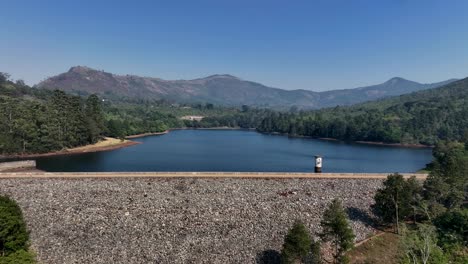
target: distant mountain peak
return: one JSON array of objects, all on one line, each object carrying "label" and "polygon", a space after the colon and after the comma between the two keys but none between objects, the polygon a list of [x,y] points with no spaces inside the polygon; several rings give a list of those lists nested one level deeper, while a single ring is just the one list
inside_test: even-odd
[{"label": "distant mountain peak", "polygon": [[86,66],[74,66],[70,68],[68,72],[83,73],[85,73],[91,71],[96,71],[96,70]]},{"label": "distant mountain peak", "polygon": [[84,66],[73,66],[69,71],[50,78],[39,83],[36,87],[40,88],[59,89],[75,93],[82,92],[90,94],[95,93],[114,98],[129,98],[162,99],[185,103],[204,102],[228,106],[248,105],[261,107],[282,108],[289,108],[293,106],[303,109],[330,107],[341,105],[349,105],[366,101],[433,88],[449,83],[451,81],[429,84],[423,84],[398,77],[393,77],[384,83],[352,89],[318,92],[303,90],[284,90],[266,86],[255,82],[244,80],[229,74],[216,74],[191,80],[167,80],[150,77],[141,77],[134,75],[118,75]]},{"label": "distant mountain peak", "polygon": [[216,74],[203,78],[206,79],[214,79],[218,78],[229,79],[234,79],[238,80],[241,79],[237,77],[229,74]]},{"label": "distant mountain peak", "polygon": [[404,82],[414,82],[409,80],[408,80],[401,77],[394,77],[390,79],[385,83],[390,83],[392,84]]}]

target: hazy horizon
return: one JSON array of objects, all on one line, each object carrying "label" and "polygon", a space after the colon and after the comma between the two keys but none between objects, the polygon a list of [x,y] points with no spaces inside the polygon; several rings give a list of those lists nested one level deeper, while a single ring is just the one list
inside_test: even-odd
[{"label": "hazy horizon", "polygon": [[60,1],[15,1],[4,5],[0,22],[5,26],[0,29],[4,40],[0,44],[0,71],[10,73],[13,79],[23,79],[31,86],[46,78],[67,71],[71,66],[81,65],[117,74],[130,74],[167,79],[194,79],[216,74],[228,74],[269,86],[288,90],[301,89],[320,91],[360,87],[383,83],[394,76],[422,83],[432,83],[454,78],[465,78],[468,65],[468,39],[466,33],[468,2],[462,1],[441,2],[437,1],[361,1],[357,2],[301,1],[289,5],[268,1],[238,1],[230,3],[211,1],[156,3],[149,1],[119,3],[83,1],[78,3],[64,3]]}]

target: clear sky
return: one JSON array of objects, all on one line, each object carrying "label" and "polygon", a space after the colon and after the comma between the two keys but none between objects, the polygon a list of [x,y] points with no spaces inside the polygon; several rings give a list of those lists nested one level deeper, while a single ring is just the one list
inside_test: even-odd
[{"label": "clear sky", "polygon": [[226,73],[275,87],[286,89],[307,89],[317,91],[361,86],[380,83],[397,76],[425,83],[468,76],[468,1],[464,0],[368,0],[279,1],[269,0],[192,0],[142,1],[66,0],[48,1],[0,0],[0,71],[10,73],[14,79],[23,79],[29,84],[34,84],[45,78],[68,70],[73,65],[83,65],[119,74],[132,74],[170,79],[190,79],[218,73]]}]

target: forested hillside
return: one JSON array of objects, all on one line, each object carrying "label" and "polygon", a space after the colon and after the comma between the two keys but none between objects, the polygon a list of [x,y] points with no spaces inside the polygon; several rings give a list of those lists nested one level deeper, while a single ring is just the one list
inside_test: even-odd
[{"label": "forested hillside", "polygon": [[145,133],[160,132],[172,128],[191,126],[191,122],[179,119],[185,115],[218,116],[234,113],[236,109],[215,107],[211,104],[179,105],[163,100],[156,100],[132,99],[115,101],[103,100],[95,95],[83,96],[70,95],[62,91],[31,88],[20,81],[14,82],[8,79],[8,75],[0,72],[0,155],[42,153],[95,143],[105,136],[121,138],[130,135]]},{"label": "forested hillside", "polygon": [[[95,95],[84,97],[67,94],[61,91],[52,91],[28,87],[21,81],[14,82],[9,81],[6,74],[0,74],[0,154],[41,153],[94,143],[104,136],[123,137],[140,133],[159,132],[172,128],[191,127],[217,127],[221,126],[251,128],[267,133],[281,133],[296,136],[324,137],[348,141],[367,141],[376,142],[432,145],[441,140],[468,141],[468,79],[460,80],[442,87],[347,107],[338,107],[312,111],[300,111],[293,109],[287,112],[283,112],[244,106],[240,109],[221,107],[211,104],[179,105],[165,100],[143,99],[135,99],[104,101]],[[183,115],[200,115],[205,117],[201,122],[181,120]]]},{"label": "forested hillside", "polygon": [[[235,108],[218,107],[211,104],[180,105],[161,100],[153,100],[131,99],[133,100],[105,102],[103,104],[103,108],[108,129],[108,135],[117,138],[125,136],[147,133],[161,132],[173,128],[179,128],[196,126],[198,123],[180,119],[182,116],[195,115],[209,118],[227,115],[236,112]],[[215,122],[213,125],[217,126]]]},{"label": "forested hillside", "polygon": [[464,79],[439,88],[432,89],[347,107],[337,107],[314,111],[286,112],[278,112],[262,110],[256,110],[240,111],[236,114],[203,120],[198,126],[206,126],[221,125],[257,128],[258,131],[270,133],[274,132],[300,136],[323,137],[349,141],[367,141],[393,143],[434,145],[438,140],[468,140],[468,79]]}]

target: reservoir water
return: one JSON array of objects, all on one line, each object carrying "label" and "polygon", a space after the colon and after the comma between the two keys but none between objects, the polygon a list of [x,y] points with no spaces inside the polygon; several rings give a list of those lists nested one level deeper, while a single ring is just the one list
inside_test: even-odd
[{"label": "reservoir water", "polygon": [[265,135],[253,131],[233,130],[176,130],[165,135],[140,138],[134,140],[143,143],[138,145],[105,152],[87,153],[75,155],[46,157],[37,159],[37,168],[48,171],[93,171],[97,172],[122,171],[227,171],[250,172],[314,172],[314,155],[323,155],[323,172],[357,172],[361,173],[396,172],[414,172],[422,168],[432,160],[431,149],[427,148],[406,148],[358,144],[303,138],[290,138],[285,136]]}]

